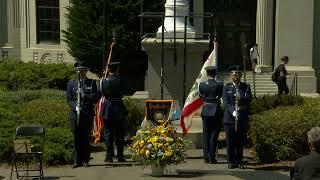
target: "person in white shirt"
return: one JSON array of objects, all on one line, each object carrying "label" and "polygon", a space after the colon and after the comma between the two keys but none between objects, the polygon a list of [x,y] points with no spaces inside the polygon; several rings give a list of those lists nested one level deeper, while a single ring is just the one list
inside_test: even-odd
[{"label": "person in white shirt", "polygon": [[255,72],[255,69],[257,64],[257,60],[259,56],[258,48],[258,44],[255,44],[250,50],[250,57],[252,64],[252,71]]}]

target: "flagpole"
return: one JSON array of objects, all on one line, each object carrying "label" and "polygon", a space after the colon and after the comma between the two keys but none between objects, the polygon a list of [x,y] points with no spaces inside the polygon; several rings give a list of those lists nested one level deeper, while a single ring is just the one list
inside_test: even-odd
[{"label": "flagpole", "polygon": [[174,0],[174,35],[173,33],[174,39],[174,64],[176,67],[177,63],[177,59],[176,44],[176,0]]},{"label": "flagpole", "polygon": [[186,40],[187,36],[185,35],[187,35],[186,30],[187,32],[187,16],[185,16],[184,31],[184,58],[183,69],[184,73],[183,82],[183,104],[185,104],[186,98],[186,91],[185,93],[186,85],[186,61],[187,63],[186,57],[187,59],[186,52],[187,52],[186,47]]},{"label": "flagpole", "polygon": [[161,73],[160,71],[161,79],[161,84],[160,82],[161,90],[161,99],[163,99],[163,88],[164,90],[163,86],[164,80],[163,74],[164,72],[164,17],[163,15],[162,27],[161,46]]},{"label": "flagpole", "polygon": [[103,41],[102,45],[103,43],[102,56],[102,71],[104,70],[104,66],[106,49],[106,0],[104,0],[103,3]]}]

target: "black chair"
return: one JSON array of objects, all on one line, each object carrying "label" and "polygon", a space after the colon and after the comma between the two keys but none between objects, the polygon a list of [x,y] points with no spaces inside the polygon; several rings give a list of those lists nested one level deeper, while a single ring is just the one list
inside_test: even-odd
[{"label": "black chair", "polygon": [[[12,160],[11,173],[10,178],[11,180],[14,172],[15,172],[18,179],[22,177],[27,177],[25,178],[33,177],[37,177],[40,179],[44,179],[42,158],[43,160],[43,153],[45,137],[45,132],[43,127],[37,126],[21,126],[16,129],[16,133],[13,141],[12,142],[13,147]],[[38,176],[32,175],[29,176],[29,172],[33,172],[31,171],[36,171],[40,172]],[[21,172],[25,172],[24,175],[21,175]],[[32,165],[35,167],[30,168],[30,165]]]}]

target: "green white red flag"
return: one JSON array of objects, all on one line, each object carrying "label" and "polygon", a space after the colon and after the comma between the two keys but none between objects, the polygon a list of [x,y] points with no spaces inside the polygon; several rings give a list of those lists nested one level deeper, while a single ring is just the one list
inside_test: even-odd
[{"label": "green white red flag", "polygon": [[217,44],[216,40],[213,44],[214,44],[214,48],[205,62],[199,74],[199,75],[191,89],[189,94],[184,105],[184,107],[181,116],[181,120],[180,124],[184,135],[187,134],[192,125],[192,118],[195,112],[196,112],[201,108],[203,104],[203,100],[199,97],[199,84],[208,80],[207,74],[205,68],[205,67],[210,66],[217,66],[218,42]]}]

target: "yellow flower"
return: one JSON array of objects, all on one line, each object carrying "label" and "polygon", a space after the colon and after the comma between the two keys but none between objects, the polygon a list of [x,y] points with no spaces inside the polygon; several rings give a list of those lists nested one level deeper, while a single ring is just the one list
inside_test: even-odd
[{"label": "yellow flower", "polygon": [[165,151],[164,155],[168,157],[171,156],[172,156],[173,152],[172,150],[167,150],[169,151]]},{"label": "yellow flower", "polygon": [[145,154],[148,158],[150,154],[150,152],[151,151],[147,150],[146,149]]},{"label": "yellow flower", "polygon": [[144,145],[144,141],[142,139],[139,143],[140,146],[143,146]]},{"label": "yellow flower", "polygon": [[144,149],[140,149],[139,154],[143,155],[144,153]]}]

